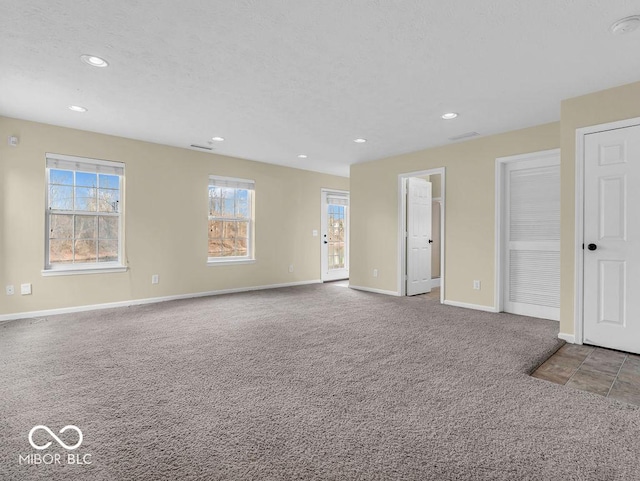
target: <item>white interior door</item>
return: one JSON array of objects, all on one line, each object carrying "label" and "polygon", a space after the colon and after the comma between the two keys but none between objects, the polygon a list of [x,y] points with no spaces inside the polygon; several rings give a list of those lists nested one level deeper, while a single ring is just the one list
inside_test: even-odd
[{"label": "white interior door", "polygon": [[512,162],[505,165],[504,186],[503,271],[503,307],[505,312],[555,320],[559,320],[560,312],[560,159],[558,154],[551,157],[545,155],[538,158],[531,158]]},{"label": "white interior door", "polygon": [[321,276],[323,281],[329,281],[349,278],[349,192],[322,191],[321,244],[322,271]]},{"label": "white interior door", "polygon": [[585,135],[584,153],[584,265],[583,330],[585,343],[636,353],[640,353],[640,221],[637,210],[640,205],[640,125]]},{"label": "white interior door", "polygon": [[431,255],[432,241],[431,237],[432,223],[432,184],[424,179],[416,178],[407,178],[407,269],[407,282],[406,289],[407,295],[414,295],[426,293],[431,291]]}]

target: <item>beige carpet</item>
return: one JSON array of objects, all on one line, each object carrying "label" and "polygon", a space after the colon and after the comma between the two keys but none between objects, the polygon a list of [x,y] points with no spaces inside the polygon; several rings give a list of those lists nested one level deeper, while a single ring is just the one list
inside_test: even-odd
[{"label": "beige carpet", "polygon": [[[635,407],[529,377],[528,373],[559,347],[556,322],[441,306],[435,297],[391,298],[326,284],[9,322],[0,325],[0,481],[9,480],[517,480],[635,480],[640,478],[640,411]],[[31,437],[37,447],[53,442],[47,449],[37,450],[29,444],[28,433],[36,425],[45,425],[69,447],[79,439],[73,430],[57,434],[66,425],[76,425],[84,435],[81,446],[70,452],[46,432],[39,428]],[[61,464],[25,464],[24,459],[33,454],[61,455]],[[67,464],[69,453],[92,464]]]}]

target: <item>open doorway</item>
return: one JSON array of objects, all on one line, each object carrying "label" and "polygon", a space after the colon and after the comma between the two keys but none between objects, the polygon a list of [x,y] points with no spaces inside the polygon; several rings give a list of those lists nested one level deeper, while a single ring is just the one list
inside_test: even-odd
[{"label": "open doorway", "polygon": [[[407,173],[398,175],[399,211],[398,248],[398,291],[401,296],[410,295],[422,292],[428,292],[433,288],[440,287],[440,301],[443,302],[445,297],[444,288],[445,258],[444,254],[445,212],[445,168],[439,168]],[[409,183],[412,183],[414,194],[409,193]],[[430,186],[425,189],[425,181]],[[428,201],[426,196],[428,191]]]},{"label": "open doorway", "polygon": [[349,279],[349,192],[322,189],[321,231],[321,278],[323,282]]}]

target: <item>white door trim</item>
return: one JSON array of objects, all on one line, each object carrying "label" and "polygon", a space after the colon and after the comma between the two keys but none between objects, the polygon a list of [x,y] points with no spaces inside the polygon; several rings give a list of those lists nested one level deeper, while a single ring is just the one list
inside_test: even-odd
[{"label": "white door trim", "polygon": [[398,174],[398,240],[397,291],[399,296],[406,296],[406,284],[405,280],[406,270],[406,241],[405,237],[406,227],[406,194],[405,189],[406,183],[406,179],[410,177],[419,177],[441,174],[441,194],[439,198],[441,201],[440,233],[441,237],[440,254],[440,302],[444,304],[445,294],[445,243],[446,238],[445,229],[445,201],[446,197],[445,190],[445,167]]},{"label": "white door trim", "polygon": [[584,275],[584,259],[583,255],[584,233],[584,144],[586,135],[590,134],[640,125],[640,117],[596,125],[576,129],[575,183],[575,231],[574,274],[574,343],[583,344],[584,337],[583,330]]},{"label": "white door trim", "polygon": [[503,250],[504,244],[502,232],[503,225],[503,220],[505,177],[505,169],[506,165],[518,162],[537,159],[549,159],[560,156],[560,149],[554,149],[510,156],[496,158],[495,173],[495,251],[494,255],[495,259],[494,300],[494,305],[497,312],[504,312],[504,295],[503,291],[504,287],[503,271],[504,267]]}]

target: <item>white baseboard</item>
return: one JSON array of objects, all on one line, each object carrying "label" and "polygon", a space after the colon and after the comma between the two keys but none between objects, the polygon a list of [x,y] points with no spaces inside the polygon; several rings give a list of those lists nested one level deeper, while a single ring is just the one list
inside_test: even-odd
[{"label": "white baseboard", "polygon": [[349,288],[361,291],[369,292],[386,295],[395,296],[397,297],[401,295],[398,292],[394,291],[383,290],[379,289],[361,286],[356,286],[351,284],[350,283]]},{"label": "white baseboard", "polygon": [[100,304],[88,305],[27,312],[22,312],[3,315],[0,315],[0,322],[5,321],[46,316],[79,312],[114,308],[148,304],[184,299],[212,296],[227,294],[279,288],[322,283],[320,279],[316,280],[277,284],[236,288],[204,292],[184,294],[160,297],[115,302]]},{"label": "white baseboard", "polygon": [[495,307],[491,306],[478,305],[474,304],[466,303],[456,301],[444,300],[443,304],[455,307],[459,307],[463,308],[476,310],[495,313],[499,312]]},{"label": "white baseboard", "polygon": [[563,340],[567,342],[568,343],[575,344],[575,337],[573,334],[559,333],[558,336],[558,338]]},{"label": "white baseboard", "polygon": [[431,280],[431,288],[436,288],[440,287],[441,283],[441,279],[440,278],[436,278]]}]

